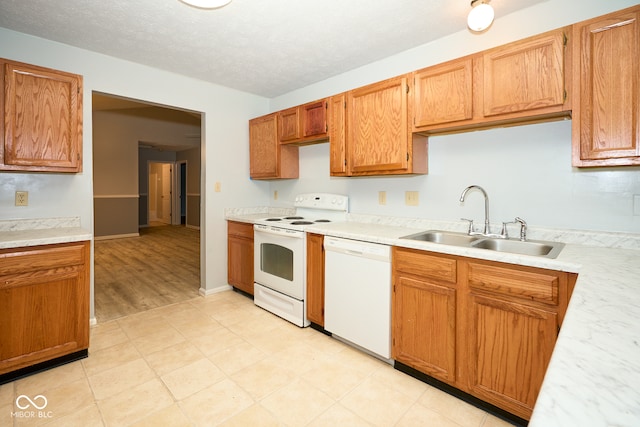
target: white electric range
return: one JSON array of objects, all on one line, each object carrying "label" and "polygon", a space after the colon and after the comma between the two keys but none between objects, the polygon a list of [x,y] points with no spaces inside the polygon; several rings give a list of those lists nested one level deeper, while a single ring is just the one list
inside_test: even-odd
[{"label": "white electric range", "polygon": [[296,196],[294,203],[296,214],[291,216],[267,217],[254,222],[254,300],[255,304],[301,327],[310,325],[306,315],[306,229],[315,224],[321,223],[345,221],[348,210],[348,196],[323,193],[308,193]]}]

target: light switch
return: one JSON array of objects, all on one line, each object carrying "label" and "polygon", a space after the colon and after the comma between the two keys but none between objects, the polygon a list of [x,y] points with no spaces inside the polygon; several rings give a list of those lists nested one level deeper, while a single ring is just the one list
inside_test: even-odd
[{"label": "light switch", "polygon": [[386,205],[386,191],[379,191],[378,194],[379,205]]},{"label": "light switch", "polygon": [[405,204],[408,206],[418,206],[419,204],[419,192],[417,191],[406,191],[405,194]]}]

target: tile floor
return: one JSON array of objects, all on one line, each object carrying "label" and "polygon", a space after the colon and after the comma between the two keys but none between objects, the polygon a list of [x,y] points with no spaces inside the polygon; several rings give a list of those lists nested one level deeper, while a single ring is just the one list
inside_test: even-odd
[{"label": "tile floor", "polygon": [[[0,426],[7,426],[159,426],[382,426],[505,427],[509,424],[453,397],[395,370],[391,366],[310,328],[301,329],[253,305],[251,300],[229,290],[206,298],[199,298],[100,324],[92,328],[90,354],[88,358],[0,386]],[[16,398],[21,395],[29,396],[37,403],[43,403],[42,394],[47,400],[47,406],[33,418],[17,418]]]}]

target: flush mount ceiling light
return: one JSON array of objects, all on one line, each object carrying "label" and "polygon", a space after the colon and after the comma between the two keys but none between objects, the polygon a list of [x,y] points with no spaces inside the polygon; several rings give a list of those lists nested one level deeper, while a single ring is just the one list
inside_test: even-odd
[{"label": "flush mount ceiling light", "polygon": [[483,31],[489,27],[493,21],[494,17],[494,9],[488,4],[488,0],[472,0],[471,5],[472,9],[469,13],[467,20],[467,22],[469,29],[475,32],[479,32]]},{"label": "flush mount ceiling light", "polygon": [[197,8],[206,9],[216,9],[225,6],[231,2],[231,0],[179,0],[186,4]]}]

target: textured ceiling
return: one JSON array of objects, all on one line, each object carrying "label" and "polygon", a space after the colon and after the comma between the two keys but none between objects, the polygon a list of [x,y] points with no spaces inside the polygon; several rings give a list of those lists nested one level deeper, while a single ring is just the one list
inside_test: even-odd
[{"label": "textured ceiling", "polygon": [[[177,0],[58,0],[1,0],[0,5],[0,27],[6,28],[193,77],[270,98],[286,93],[466,28],[466,16],[471,7],[469,0],[233,0],[228,6],[213,10],[191,8]],[[498,17],[547,0],[491,0]]]}]

